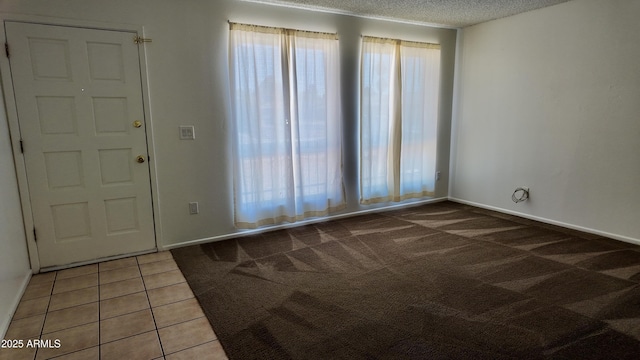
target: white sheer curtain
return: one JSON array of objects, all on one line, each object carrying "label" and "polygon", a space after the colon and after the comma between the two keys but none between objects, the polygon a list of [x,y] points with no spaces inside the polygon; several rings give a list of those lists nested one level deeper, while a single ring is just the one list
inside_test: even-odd
[{"label": "white sheer curtain", "polygon": [[399,88],[391,85],[397,83],[399,74],[397,63],[396,41],[366,37],[363,42],[362,55],[361,80],[361,194],[364,203],[391,201],[394,193],[394,160],[399,149],[394,147],[392,140],[395,130],[393,126],[398,124],[395,120],[397,112],[401,110],[397,102],[398,97],[396,92]]},{"label": "white sheer curtain", "polygon": [[438,108],[440,52],[439,45],[409,42],[387,39],[364,37],[362,46],[361,89],[361,159],[360,180],[361,202],[365,204],[392,201],[396,201],[433,195],[435,187],[436,140]]},{"label": "white sheer curtain", "polygon": [[433,196],[435,187],[436,153],[437,128],[440,73],[440,48],[436,45],[407,42],[401,42],[400,46],[402,77],[402,132],[400,166],[400,184],[399,195],[401,199]]},{"label": "white sheer curtain", "polygon": [[323,216],[345,206],[342,176],[341,121],[339,89],[338,42],[335,35],[295,31],[237,24],[231,24],[230,37],[230,76],[234,130],[234,209],[236,226],[240,228],[253,228],[263,225],[297,221],[309,217]]}]

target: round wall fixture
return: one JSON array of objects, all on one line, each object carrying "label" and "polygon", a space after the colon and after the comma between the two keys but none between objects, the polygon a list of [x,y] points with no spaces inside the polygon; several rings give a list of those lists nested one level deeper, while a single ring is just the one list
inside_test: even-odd
[{"label": "round wall fixture", "polygon": [[512,195],[512,200],[516,203],[522,202],[527,200],[528,198],[529,200],[529,188],[523,187],[519,187],[518,186]]}]

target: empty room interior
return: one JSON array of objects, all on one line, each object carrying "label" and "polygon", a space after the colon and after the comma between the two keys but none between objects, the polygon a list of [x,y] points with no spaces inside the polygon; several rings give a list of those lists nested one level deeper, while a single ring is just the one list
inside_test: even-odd
[{"label": "empty room interior", "polygon": [[640,0],[433,1],[227,0],[2,0],[0,6],[5,53],[1,57],[0,148],[0,359],[181,359],[548,358],[636,358],[640,352],[640,70]]}]

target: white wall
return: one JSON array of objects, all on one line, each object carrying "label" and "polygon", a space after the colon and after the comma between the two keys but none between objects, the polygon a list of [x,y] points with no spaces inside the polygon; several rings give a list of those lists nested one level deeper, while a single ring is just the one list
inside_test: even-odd
[{"label": "white wall", "polygon": [[5,113],[4,102],[0,101],[0,339],[4,338],[7,327],[28,280],[31,272],[27,252],[26,238],[25,236],[15,170],[8,128]]},{"label": "white wall", "polygon": [[[456,115],[454,119],[451,196],[469,202],[609,234],[630,241],[640,241],[640,109],[640,74],[638,63],[640,56],[640,1],[618,0],[576,0],[558,5],[463,29],[457,86]],[[531,187],[531,200],[517,205],[511,201],[511,193],[520,185]]]},{"label": "white wall", "polygon": [[[442,86],[438,170],[442,172],[442,180],[437,183],[436,197],[447,197],[448,189],[450,124],[455,50],[455,31],[352,17],[229,0],[75,0],[61,1],[39,0],[2,0],[0,4],[0,12],[7,14],[23,14],[97,22],[132,24],[144,26],[146,36],[154,41],[146,45],[146,55],[159,191],[160,219],[163,237],[161,245],[168,246],[235,233],[233,224],[229,126],[228,65],[228,21],[332,32],[338,32],[340,40],[345,139],[344,166],[348,204],[347,213],[367,209],[358,204],[357,181],[357,110],[360,34],[394,37],[442,44]],[[196,141],[179,141],[178,125],[195,125]],[[187,203],[196,200],[200,205],[200,215],[189,215]]]}]

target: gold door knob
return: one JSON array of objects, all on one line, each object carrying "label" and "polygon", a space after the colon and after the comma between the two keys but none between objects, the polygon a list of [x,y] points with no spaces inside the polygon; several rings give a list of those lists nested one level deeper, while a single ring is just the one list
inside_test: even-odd
[{"label": "gold door knob", "polygon": [[145,161],[145,157],[141,155],[139,155],[138,157],[137,155],[136,161],[139,163],[144,163]]},{"label": "gold door knob", "polygon": [[133,126],[136,128],[140,128],[142,126],[142,122],[137,120],[133,122]]}]

